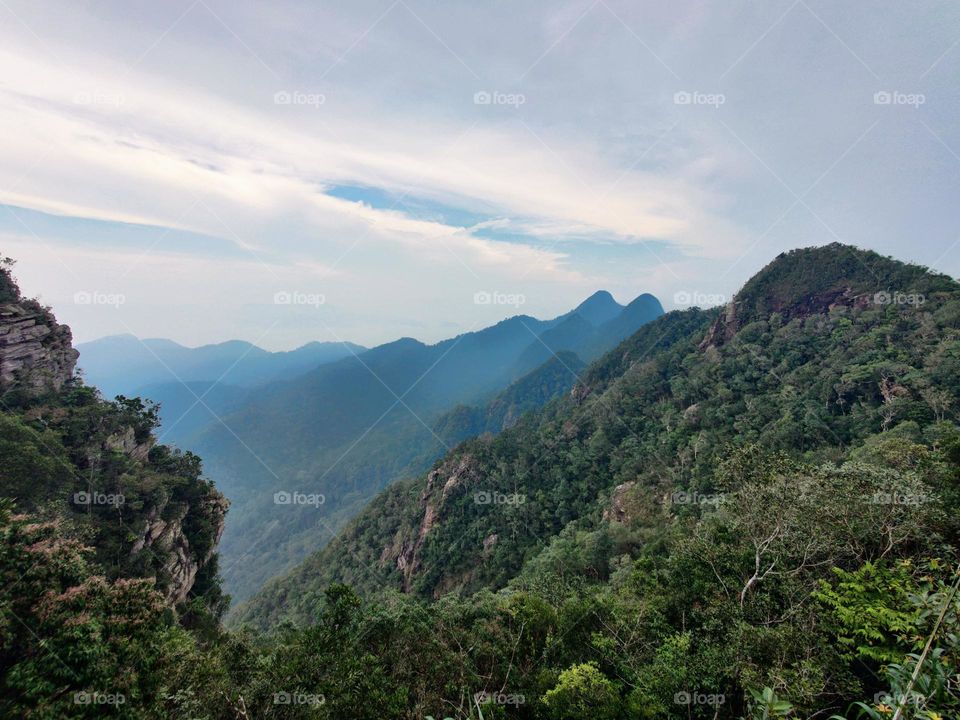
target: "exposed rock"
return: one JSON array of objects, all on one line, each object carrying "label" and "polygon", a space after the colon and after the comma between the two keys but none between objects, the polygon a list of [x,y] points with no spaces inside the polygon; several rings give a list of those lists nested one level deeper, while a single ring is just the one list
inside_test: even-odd
[{"label": "exposed rock", "polygon": [[700,407],[698,403],[694,403],[685,409],[683,415],[683,420],[686,425],[693,427],[698,427],[701,420],[700,411]]},{"label": "exposed rock", "polygon": [[571,397],[578,406],[584,401],[591,391],[589,387],[578,382],[571,390]]},{"label": "exposed rock", "polygon": [[[229,503],[221,494],[213,492],[194,507],[183,505],[167,513],[168,517],[164,519],[165,506],[152,507],[145,524],[131,548],[131,556],[147,551],[164,560],[159,579],[168,603],[177,604],[185,600],[193,586],[198,572],[212,557],[223,533],[225,518]],[[214,538],[208,550],[202,557],[198,557],[184,532],[184,521],[188,514],[202,515],[215,529]]]},{"label": "exposed rock", "polygon": [[72,335],[68,326],[58,324],[51,313],[32,300],[21,300],[15,303],[0,304],[0,390],[7,390],[15,385],[32,392],[42,392],[49,389],[58,390],[73,374],[79,354],[72,346]]},{"label": "exposed rock", "polygon": [[614,490],[612,494],[609,507],[604,510],[603,515],[604,520],[622,522],[629,520],[629,510],[627,506],[627,497],[630,490],[636,486],[636,482],[631,481],[617,486]]},{"label": "exposed rock", "polygon": [[715,321],[708,330],[706,336],[699,346],[699,350],[705,350],[710,347],[716,347],[721,345],[730,340],[735,334],[738,328],[736,309],[736,301],[734,300],[727,304],[724,314]]},{"label": "exposed rock", "polygon": [[483,553],[488,554],[497,542],[499,536],[495,533],[486,537],[483,542]]},{"label": "exposed rock", "polygon": [[151,435],[145,442],[137,443],[134,428],[127,428],[122,432],[109,436],[104,442],[104,449],[108,451],[120,452],[136,460],[141,462],[146,460],[151,448],[155,445],[156,439]]},{"label": "exposed rock", "polygon": [[[411,589],[413,577],[421,567],[420,553],[428,535],[442,512],[443,503],[456,488],[476,480],[476,462],[472,455],[464,455],[451,459],[428,474],[426,484],[419,501],[424,513],[415,537],[404,536],[403,532],[398,532],[392,543],[381,552],[380,563],[384,565],[393,561],[397,569],[403,575],[402,588],[406,593]],[[439,499],[435,496],[439,488]]]},{"label": "exposed rock", "polygon": [[764,297],[762,304],[757,303],[757,307],[744,307],[744,301],[736,298],[727,305],[724,313],[711,326],[699,346],[700,350],[721,346],[730,340],[743,325],[758,319],[766,319],[775,313],[781,315],[784,321],[827,313],[838,308],[866,308],[872,304],[873,294],[858,292],[848,286],[844,285],[801,297],[785,300],[775,297]]}]

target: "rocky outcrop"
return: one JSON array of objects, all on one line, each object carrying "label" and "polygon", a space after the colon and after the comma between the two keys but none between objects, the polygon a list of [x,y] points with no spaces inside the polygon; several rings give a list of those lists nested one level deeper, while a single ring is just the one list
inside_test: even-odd
[{"label": "rocky outcrop", "polygon": [[711,326],[699,346],[700,350],[721,346],[732,339],[741,327],[755,320],[765,320],[774,314],[779,314],[784,321],[826,313],[840,307],[853,308],[868,308],[872,303],[873,295],[857,291],[849,286],[841,286],[795,298],[764,297],[759,300],[749,301],[736,298],[727,305],[723,313]]},{"label": "rocky outcrop", "polygon": [[[229,503],[222,495],[216,492],[212,493],[194,507],[184,504],[172,510],[162,506],[152,508],[131,549],[131,556],[147,551],[162,561],[159,580],[169,604],[179,604],[185,600],[193,586],[200,569],[209,562],[216,551],[216,547],[223,533],[225,518]],[[206,551],[199,555],[197,549],[192,546],[185,532],[185,522],[189,514],[199,515],[214,531],[214,536]]]},{"label": "rocky outcrop", "polygon": [[108,436],[104,442],[104,449],[108,451],[119,452],[129,456],[131,459],[142,462],[146,460],[149,454],[150,450],[156,443],[156,439],[151,435],[143,442],[138,442],[134,428],[128,427],[124,431]]},{"label": "rocky outcrop", "polygon": [[72,335],[69,327],[57,323],[52,313],[35,301],[21,299],[19,290],[6,269],[0,267],[0,391],[6,391],[16,386],[29,392],[43,392],[50,389],[58,390],[73,374],[79,354],[72,346]]},{"label": "rocky outcrop", "polygon": [[384,548],[380,556],[381,566],[393,562],[402,576],[402,587],[404,592],[409,592],[412,586],[414,576],[421,568],[421,550],[428,535],[440,516],[444,502],[451,493],[462,485],[471,483],[477,480],[477,463],[471,455],[464,455],[452,459],[428,474],[426,486],[420,496],[419,503],[423,511],[422,518],[414,537],[399,530],[392,543]]},{"label": "rocky outcrop", "polygon": [[736,301],[732,301],[727,305],[724,313],[709,328],[705,337],[699,346],[699,350],[705,350],[710,347],[716,347],[721,345],[730,340],[735,334],[739,326],[737,319],[737,305]]},{"label": "rocky outcrop", "polygon": [[637,485],[633,480],[619,485],[613,491],[608,507],[603,510],[603,519],[608,521],[627,522],[630,518],[631,514],[628,500],[631,491]]}]

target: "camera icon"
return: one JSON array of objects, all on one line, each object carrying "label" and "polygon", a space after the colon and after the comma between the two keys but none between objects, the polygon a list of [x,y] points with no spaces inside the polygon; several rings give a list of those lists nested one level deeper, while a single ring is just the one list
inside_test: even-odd
[{"label": "camera icon", "polygon": [[287,705],[291,704],[292,700],[290,693],[286,692],[273,693],[273,703],[280,705]]},{"label": "camera icon", "polygon": [[492,101],[492,97],[490,92],[486,91],[479,91],[474,94],[473,99],[474,104],[479,105],[490,105]]},{"label": "camera icon", "polygon": [[693,100],[693,96],[690,92],[684,91],[679,91],[674,94],[673,98],[674,104],[679,105],[690,105]]},{"label": "camera icon", "polygon": [[671,499],[672,504],[679,505],[683,505],[690,504],[691,500],[691,494],[685,491],[677,491],[672,494]]},{"label": "camera icon", "polygon": [[90,493],[85,491],[81,491],[74,494],[73,499],[74,504],[79,505],[90,505],[92,501],[92,497]]},{"label": "camera icon", "polygon": [[888,91],[879,91],[874,94],[873,98],[876,105],[888,105],[892,104],[893,99],[893,95]]},{"label": "camera icon", "polygon": [[674,303],[677,305],[690,305],[692,301],[692,297],[690,293],[686,291],[679,291],[674,294]]},{"label": "camera icon", "polygon": [[292,102],[292,96],[290,92],[286,91],[278,91],[273,97],[274,104],[279,105],[290,105]]},{"label": "camera icon", "polygon": [[485,291],[481,291],[474,294],[474,304],[479,305],[490,305],[492,302],[492,297],[491,293]]},{"label": "camera icon", "polygon": [[273,494],[273,499],[275,504],[280,505],[288,505],[292,503],[292,497],[291,493],[285,491],[281,491]]},{"label": "camera icon", "polygon": [[91,694],[85,691],[74,693],[74,703],[81,705],[89,705],[91,702]]},{"label": "camera icon", "polygon": [[293,301],[293,297],[291,293],[285,291],[281,291],[274,294],[273,298],[274,304],[279,305],[290,305]]},{"label": "camera icon", "polygon": [[885,291],[881,291],[876,293],[873,298],[874,304],[881,305],[886,305],[890,304],[891,300],[891,294]]},{"label": "camera icon", "polygon": [[84,291],[80,291],[75,293],[73,297],[74,304],[79,305],[88,305],[92,304],[93,300],[93,296],[90,292]]},{"label": "camera icon", "polygon": [[486,505],[491,503],[493,499],[492,494],[488,491],[482,491],[474,494],[474,500],[475,504],[482,505]]},{"label": "camera icon", "polygon": [[674,700],[675,704],[682,705],[689,705],[691,702],[691,697],[690,693],[683,691],[674,694]]}]

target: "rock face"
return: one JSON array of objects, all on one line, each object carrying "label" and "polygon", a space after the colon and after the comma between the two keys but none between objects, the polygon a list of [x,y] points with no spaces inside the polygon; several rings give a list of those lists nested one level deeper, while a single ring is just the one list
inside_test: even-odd
[{"label": "rock face", "polygon": [[[156,575],[157,584],[171,606],[184,602],[196,583],[198,573],[212,560],[224,529],[225,517],[229,504],[224,496],[211,487],[200,492],[180,492],[175,483],[182,483],[184,478],[177,478],[160,493],[153,493],[160,501],[142,502],[124,508],[123,543],[131,542],[128,552],[131,558],[144,554],[151,557],[149,575]],[[68,326],[58,324],[52,312],[33,300],[23,298],[4,261],[0,257],[0,393],[15,390],[39,399],[44,407],[32,409],[35,418],[66,413],[53,394],[72,378],[79,354],[72,346],[72,335]],[[91,431],[78,441],[91,469],[100,465],[102,453],[121,453],[133,461],[127,465],[131,478],[145,470],[144,476],[157,476],[156,468],[151,468],[150,454],[156,443],[155,437],[131,426],[119,426],[100,437]]]},{"label": "rock face", "polygon": [[429,473],[426,486],[420,496],[419,503],[423,510],[423,515],[415,537],[407,536],[399,532],[391,544],[386,546],[381,553],[380,560],[381,565],[394,562],[397,569],[402,575],[402,590],[408,593],[412,588],[414,576],[421,570],[421,550],[429,533],[442,513],[444,502],[451,493],[462,485],[475,485],[479,479],[476,461],[471,455],[456,457]]},{"label": "rock face", "polygon": [[130,457],[135,460],[142,462],[146,460],[149,454],[150,450],[156,443],[156,439],[151,435],[146,441],[138,443],[136,439],[134,428],[129,427],[122,431],[110,436],[104,441],[104,449],[110,451],[120,452]]},{"label": "rock face", "polygon": [[630,514],[627,499],[629,494],[637,484],[633,481],[629,481],[619,485],[613,490],[609,505],[603,512],[603,519],[619,522],[627,522],[630,518]]},{"label": "rock face", "polygon": [[764,298],[763,307],[757,307],[755,303],[748,305],[738,297],[729,303],[722,314],[710,328],[699,346],[700,350],[721,346],[732,339],[743,325],[752,320],[765,319],[774,313],[779,314],[783,321],[826,313],[836,308],[865,308],[871,305],[872,294],[860,292],[849,286],[841,286],[784,301],[776,298]]},{"label": "rock face", "polygon": [[[165,593],[167,602],[172,605],[179,604],[185,600],[193,586],[198,572],[212,557],[223,533],[225,518],[229,503],[220,493],[212,493],[194,507],[183,505],[172,510],[165,507],[153,507],[131,549],[131,556],[146,551],[165,558],[161,573],[166,585]],[[214,536],[208,550],[199,557],[184,531],[184,522],[188,515],[200,516],[214,528]]]},{"label": "rock face", "polygon": [[0,303],[0,391],[7,390],[15,384],[30,392],[42,392],[49,389],[58,390],[65,381],[72,377],[79,354],[72,346],[72,335],[69,327],[58,324],[52,314],[34,301],[19,299],[19,293],[13,294],[8,292],[5,297],[16,301]]}]

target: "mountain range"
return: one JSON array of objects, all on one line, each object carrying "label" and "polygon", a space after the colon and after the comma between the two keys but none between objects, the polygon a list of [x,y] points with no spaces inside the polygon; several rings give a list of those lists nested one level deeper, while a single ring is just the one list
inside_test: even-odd
[{"label": "mountain range", "polygon": [[[319,366],[299,376],[254,387],[220,427],[237,427],[281,461],[287,436],[294,462],[271,483],[216,488],[203,474],[201,458],[157,442],[158,410],[136,397],[107,400],[73,373],[78,353],[50,309],[20,296],[6,260],[0,260],[0,712],[9,717],[120,717],[221,720],[240,718],[511,718],[541,720],[872,718],[960,716],[960,573],[960,285],[955,279],[853,247],[835,244],[783,253],[749,280],[725,308],[679,310],[654,318],[593,359],[561,347],[571,338],[597,338],[619,317],[516,319],[442,343],[433,364],[499,362],[458,388],[450,368],[432,393],[422,364],[432,348],[408,339]],[[236,607],[226,625],[218,546],[227,509],[242,509],[254,542],[277,541],[307,556]],[[351,383],[361,413],[393,401],[353,446],[371,451],[333,458],[351,467],[358,486],[342,488],[304,472],[308,441],[327,442],[323,430],[297,427],[302,418],[350,423],[350,409],[295,402],[295,392],[323,390],[337,404],[336,383]],[[400,397],[365,396],[368,355]],[[317,536],[328,491],[344,519],[330,543]],[[557,352],[528,371],[520,328]],[[366,474],[430,456],[427,437],[443,448],[422,472]],[[383,487],[350,519],[347,509],[382,481]],[[284,567],[284,560],[256,551],[255,562]],[[284,393],[289,417],[268,396]],[[329,443],[350,437],[332,426]],[[220,441],[207,427],[197,441]]]},{"label": "mountain range", "polygon": [[[200,453],[207,473],[231,499],[232,508],[221,545],[225,588],[239,601],[331,539],[341,525],[362,509],[372,496],[395,480],[419,473],[453,444],[477,430],[496,431],[570,388],[585,364],[664,312],[657,298],[645,293],[623,307],[606,291],[598,291],[569,312],[547,321],[520,315],[430,346],[408,337],[367,350],[350,344],[313,343],[290,353],[270,353],[238,341],[188,350],[172,342],[120,336],[80,345],[80,364],[88,381],[107,377],[109,392],[129,392],[160,403],[160,440]],[[277,493],[323,496],[323,503],[302,507],[278,507],[273,500]]]},{"label": "mountain range", "polygon": [[[713,497],[718,490],[713,477],[728,445],[750,443],[820,461],[832,460],[871,434],[905,421],[934,422],[942,388],[960,388],[955,342],[943,339],[956,322],[958,287],[951,279],[845,246],[835,245],[784,254],[751,279],[725,309],[674,311],[648,324],[581,373],[573,390],[496,438],[482,436],[467,440],[418,478],[391,486],[344,529],[337,539],[284,577],[270,583],[236,614],[241,620],[272,624],[282,617],[304,622],[320,589],[339,581],[370,591],[392,588],[430,598],[508,586],[568,533],[595,531],[607,517],[665,523],[659,508],[675,492]],[[898,296],[923,299],[923,305],[884,302]],[[890,327],[907,334],[894,342]]]}]

